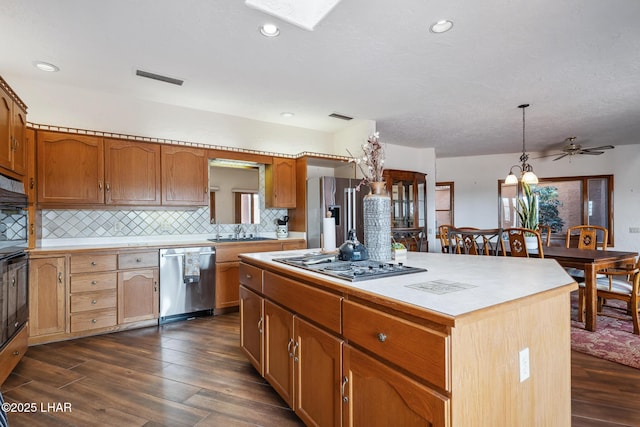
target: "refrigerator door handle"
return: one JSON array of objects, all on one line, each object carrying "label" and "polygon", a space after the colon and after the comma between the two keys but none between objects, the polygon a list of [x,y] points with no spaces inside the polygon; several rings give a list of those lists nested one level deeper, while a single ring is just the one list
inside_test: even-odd
[{"label": "refrigerator door handle", "polygon": [[353,211],[352,203],[352,199],[351,194],[353,190],[352,188],[345,188],[346,222],[346,226],[344,229],[344,240],[346,241],[348,238],[348,234],[349,230],[353,227],[352,221],[353,217],[352,209]]}]

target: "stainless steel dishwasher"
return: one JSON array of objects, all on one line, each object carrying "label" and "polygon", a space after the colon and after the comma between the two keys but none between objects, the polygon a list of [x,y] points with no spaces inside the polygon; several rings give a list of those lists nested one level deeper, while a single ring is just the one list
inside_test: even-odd
[{"label": "stainless steel dishwasher", "polygon": [[160,324],[203,316],[212,316],[215,303],[215,246],[205,247],[166,248],[160,250],[160,314],[159,320]]}]

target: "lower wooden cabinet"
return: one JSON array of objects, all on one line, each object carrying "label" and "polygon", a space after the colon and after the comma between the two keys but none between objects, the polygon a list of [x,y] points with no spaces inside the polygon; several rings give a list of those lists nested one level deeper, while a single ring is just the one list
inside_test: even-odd
[{"label": "lower wooden cabinet", "polygon": [[11,340],[7,342],[5,346],[0,351],[0,386],[3,382],[7,378],[26,352],[28,347],[28,324],[24,324],[18,331]]},{"label": "lower wooden cabinet", "polygon": [[118,273],[118,323],[120,324],[152,319],[157,319],[159,315],[159,286],[158,288],[159,276],[158,269],[147,269],[145,270],[138,270],[122,271]]},{"label": "lower wooden cabinet", "polygon": [[449,399],[438,395],[428,388],[375,359],[345,344],[344,349],[343,379],[344,409],[343,425],[348,426],[358,425],[369,426],[389,426],[393,425],[406,427],[417,426],[428,426],[441,427],[450,425],[449,414]]},{"label": "lower wooden cabinet", "polygon": [[309,323],[285,309],[267,300],[264,304],[265,330],[264,337],[265,342],[264,377],[285,401],[307,425],[330,426],[340,425],[341,414],[340,385],[342,362],[342,341]]},{"label": "lower wooden cabinet", "polygon": [[66,285],[65,257],[52,257],[52,258],[30,259],[29,267],[29,336],[34,337],[49,335],[64,334],[66,330],[66,296],[67,292]]},{"label": "lower wooden cabinet", "polygon": [[240,344],[241,350],[260,374],[263,375],[263,351],[264,347],[263,334],[263,303],[264,299],[256,293],[243,286],[240,286]]},{"label": "lower wooden cabinet", "polygon": [[239,302],[239,289],[238,285],[239,281],[239,262],[230,262],[216,263],[215,271],[216,275],[215,309],[218,309],[238,306]]}]

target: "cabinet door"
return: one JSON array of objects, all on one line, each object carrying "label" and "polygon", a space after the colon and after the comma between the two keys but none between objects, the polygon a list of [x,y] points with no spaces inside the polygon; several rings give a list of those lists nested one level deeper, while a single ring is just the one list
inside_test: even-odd
[{"label": "cabinet door", "polygon": [[449,400],[445,397],[438,395],[423,385],[407,377],[367,355],[345,344],[344,348],[343,387],[345,397],[343,425],[348,426],[387,426],[394,425],[406,427],[415,426],[428,426],[441,427],[450,425],[450,415]]},{"label": "cabinet door", "polygon": [[306,425],[327,426],[340,426],[342,414],[342,406],[340,390],[342,365],[342,341],[295,316],[294,321],[295,342],[297,343],[294,361],[295,401],[294,410]]},{"label": "cabinet door", "polygon": [[105,139],[105,200],[107,204],[132,205],[161,205],[161,179],[160,146],[156,144],[109,139]]},{"label": "cabinet door", "polygon": [[47,203],[100,204],[104,203],[104,164],[103,141],[101,137],[92,136],[38,131],[37,136],[38,203]]},{"label": "cabinet door", "polygon": [[161,150],[162,174],[162,204],[183,206],[187,205],[204,206],[208,205],[208,170],[206,153],[205,149],[198,149],[189,147],[162,145]]},{"label": "cabinet door", "polygon": [[216,281],[215,304],[215,308],[237,307],[239,303],[239,262],[216,263]]},{"label": "cabinet door", "polygon": [[274,157],[272,165],[266,165],[265,172],[265,202],[267,208],[296,208],[296,168],[294,159],[278,158]]},{"label": "cabinet door", "polygon": [[241,285],[240,290],[240,346],[242,351],[259,373],[263,376],[263,298],[254,292]]},{"label": "cabinet door", "polygon": [[33,259],[29,261],[29,318],[30,336],[35,336],[60,333],[65,333],[66,317],[66,308],[65,304],[66,286],[65,257],[54,257],[56,258]]},{"label": "cabinet door", "polygon": [[296,351],[293,332],[293,315],[288,311],[266,300],[264,304],[265,322],[264,373],[264,377],[285,401],[289,407],[293,408],[293,355]]},{"label": "cabinet door", "polygon": [[9,95],[4,90],[0,88],[0,166],[10,169],[11,167],[11,159],[12,153],[11,149],[12,143],[12,109],[13,101]]},{"label": "cabinet door", "polygon": [[118,273],[118,323],[120,324],[158,318],[159,308],[158,277],[158,269],[148,269],[144,270],[138,270],[122,271]]},{"label": "cabinet door", "polygon": [[26,113],[19,108],[15,103],[14,105],[12,115],[13,142],[12,151],[12,170],[18,174],[23,175],[26,173],[27,165],[26,133]]}]

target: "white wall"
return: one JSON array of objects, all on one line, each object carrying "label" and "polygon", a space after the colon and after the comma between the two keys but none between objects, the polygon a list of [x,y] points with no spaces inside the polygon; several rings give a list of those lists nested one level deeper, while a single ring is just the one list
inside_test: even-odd
[{"label": "white wall", "polygon": [[[630,227],[640,227],[640,145],[622,145],[599,156],[580,155],[555,161],[551,158],[535,159],[536,153],[530,154],[530,163],[539,177],[557,177],[614,174],[614,223],[615,249],[619,250],[640,251],[640,234],[628,232]],[[498,180],[503,180],[507,174],[511,165],[517,164],[520,153],[487,156],[441,158],[436,160],[436,176],[438,181],[453,181],[455,186],[454,204],[455,210],[454,223],[459,226],[474,226],[482,228],[498,227],[498,203],[497,198]]]}]

